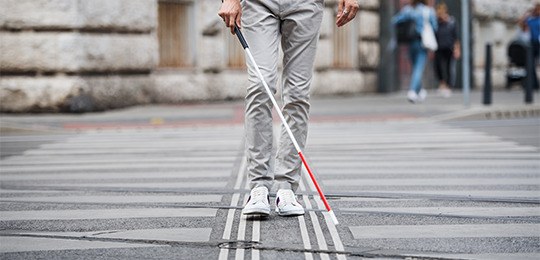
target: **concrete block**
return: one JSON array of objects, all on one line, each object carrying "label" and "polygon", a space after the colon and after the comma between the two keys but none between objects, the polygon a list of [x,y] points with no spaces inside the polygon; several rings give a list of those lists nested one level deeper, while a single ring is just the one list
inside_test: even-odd
[{"label": "concrete block", "polygon": [[157,73],[153,75],[154,83],[154,88],[146,90],[153,102],[160,103],[176,103],[190,101],[215,100],[221,100],[240,99],[245,97],[247,86],[247,73],[243,70],[230,70],[225,73],[217,74],[193,74],[188,72],[182,73]]},{"label": "concrete block", "polygon": [[150,70],[156,68],[158,61],[158,44],[154,37],[150,35],[134,35],[130,34],[108,35],[81,34],[80,45],[83,47],[82,58],[79,69],[85,71],[108,71],[141,70]]},{"label": "concrete block", "polygon": [[323,19],[321,24],[320,33],[320,39],[331,39],[333,32],[334,29],[336,28],[335,23],[335,14],[333,9],[331,8],[324,8]]},{"label": "concrete block", "polygon": [[110,109],[119,108],[150,103],[151,99],[147,93],[148,89],[153,89],[154,83],[152,79],[149,75],[141,75],[123,76],[118,75],[114,76],[94,76],[82,77],[85,87],[84,94],[90,97],[93,104],[86,109],[89,111],[98,111]]},{"label": "concrete block", "polygon": [[[509,44],[516,34],[515,27],[499,20],[494,20],[490,21],[477,21],[473,22],[473,33],[478,36],[474,42],[475,66],[479,67],[483,67],[485,63],[485,58],[486,44],[490,43],[492,46],[492,60],[493,66],[498,67],[507,66],[508,62],[507,51]],[[508,37],[510,35],[513,37]]]},{"label": "concrete block", "polygon": [[375,9],[379,9],[381,0],[358,0],[359,6],[360,4],[360,9],[369,9],[373,10]]},{"label": "concrete block", "polygon": [[364,79],[364,81],[362,91],[364,93],[368,92],[372,93],[377,91],[378,85],[378,77],[377,72],[362,72]]},{"label": "concrete block", "polygon": [[533,6],[533,1],[529,0],[500,1],[486,0],[473,0],[473,13],[477,18],[484,19],[500,19],[510,21],[516,21],[527,10]]},{"label": "concrete block", "polygon": [[[226,65],[225,54],[225,50],[227,47],[227,42],[224,42],[222,37],[202,37],[201,39],[200,48],[197,48],[198,55],[197,56],[198,64],[202,69],[204,71],[219,72],[223,70]],[[236,42],[232,42],[235,44],[240,44]],[[229,34],[227,37],[231,37]]]},{"label": "concrete block", "polygon": [[320,72],[314,75],[311,91],[313,95],[328,95],[345,94],[360,93],[365,89],[364,78],[363,74],[359,71],[355,70],[330,70],[328,71]]},{"label": "concrete block", "polygon": [[203,81],[207,80],[199,74],[195,74],[186,72],[184,73],[157,73],[153,75],[154,83],[154,87],[147,90],[153,102],[160,103],[174,103],[186,101],[192,101],[209,100],[210,97],[208,89],[208,85]]},{"label": "concrete block", "polygon": [[97,71],[140,70],[150,70],[156,66],[158,58],[157,42],[151,35],[113,34],[98,35],[94,34],[62,33],[34,33],[30,32],[18,33],[1,32],[0,37],[0,48],[4,51],[0,52],[0,70],[7,71],[57,71],[64,72]]},{"label": "concrete block", "polygon": [[372,69],[376,69],[379,65],[380,49],[378,42],[370,41],[362,41],[358,46],[359,56],[359,60],[360,68]]},{"label": "concrete block", "polygon": [[[492,86],[494,90],[498,89],[500,90],[505,88],[506,84],[506,69],[504,68],[493,68],[492,72]],[[473,72],[474,81],[475,87],[481,91],[484,87],[485,81],[485,72],[484,68],[475,68]]]},{"label": "concrete block", "polygon": [[106,29],[140,31],[149,31],[155,29],[157,25],[157,1],[149,0],[94,0],[90,1],[70,0],[4,0],[0,9],[0,27],[15,29],[40,29],[44,28],[51,29]]},{"label": "concrete block", "polygon": [[316,56],[315,59],[315,70],[325,70],[331,67],[333,62],[333,52],[332,43],[330,39],[319,40]]},{"label": "concrete block", "polygon": [[199,17],[203,19],[198,19],[196,25],[199,26],[198,31],[207,31],[207,33],[212,32],[216,35],[225,25],[221,18],[217,14],[218,10],[220,9],[221,3],[220,1],[214,1],[202,0],[204,1],[198,0],[200,1],[193,1],[198,5],[196,17]]},{"label": "concrete block", "polygon": [[93,0],[91,1],[78,1],[78,6],[80,14],[84,17],[84,22],[83,27],[88,28],[116,29],[123,30],[148,31],[155,29],[157,26],[157,1],[153,0]]},{"label": "concrete block", "polygon": [[366,39],[378,39],[380,34],[380,16],[376,12],[366,11],[360,11],[356,19],[359,19],[358,33],[361,38]]},{"label": "concrete block", "polygon": [[209,79],[208,84],[208,88],[210,95],[213,100],[228,100],[241,99],[245,98],[247,93],[248,81],[247,70],[230,70],[223,73],[214,75]]},{"label": "concrete block", "polygon": [[78,77],[2,77],[0,80],[0,112],[30,112],[45,111],[52,112],[59,111],[63,105],[67,102],[68,98],[79,94],[84,87],[84,82]]},{"label": "concrete block", "polygon": [[82,26],[84,22],[84,18],[80,14],[78,8],[78,0],[2,0],[2,8],[0,8],[0,27],[5,28],[21,29],[26,28],[78,28]]},{"label": "concrete block", "polygon": [[149,76],[145,75],[140,76],[88,76],[84,77],[74,76],[34,77],[3,77],[0,81],[0,111],[5,112],[87,112],[118,108],[141,104],[149,103],[150,99],[146,93],[147,89],[151,89],[154,83]]}]

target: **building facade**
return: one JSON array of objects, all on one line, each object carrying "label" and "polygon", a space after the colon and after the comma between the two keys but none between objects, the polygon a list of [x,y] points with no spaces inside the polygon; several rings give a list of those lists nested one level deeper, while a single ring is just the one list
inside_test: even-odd
[{"label": "building facade", "polygon": [[[82,112],[97,111],[150,103],[171,103],[239,99],[244,97],[247,81],[243,49],[223,25],[217,14],[221,1],[211,0],[1,0],[0,13],[0,112]],[[335,25],[336,0],[326,0],[312,88],[312,95],[356,94],[378,91],[379,64],[381,60],[383,29],[390,21],[382,14],[381,3],[386,0],[359,0],[361,9],[354,21],[339,30]],[[483,54],[482,47],[487,40],[495,44],[495,85],[501,87],[500,76],[506,65],[505,50],[510,35],[516,31],[515,21],[535,0],[517,0],[510,3],[502,0],[471,0],[474,13],[472,23],[474,42],[474,78],[482,78]]]}]

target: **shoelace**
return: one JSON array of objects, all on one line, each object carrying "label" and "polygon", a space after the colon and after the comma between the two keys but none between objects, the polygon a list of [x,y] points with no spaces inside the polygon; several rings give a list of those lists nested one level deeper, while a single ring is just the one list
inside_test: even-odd
[{"label": "shoelace", "polygon": [[263,201],[266,195],[264,190],[262,189],[254,189],[251,195],[252,200],[255,201]]},{"label": "shoelace", "polygon": [[297,203],[296,198],[294,194],[295,193],[289,192],[282,192],[279,197],[280,203],[285,203],[285,205],[290,204],[296,205]]}]

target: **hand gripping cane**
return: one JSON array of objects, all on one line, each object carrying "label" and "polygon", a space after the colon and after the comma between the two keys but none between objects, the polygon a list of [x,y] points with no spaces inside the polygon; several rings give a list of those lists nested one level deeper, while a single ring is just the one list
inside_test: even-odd
[{"label": "hand gripping cane", "polygon": [[285,128],[288,135],[292,141],[294,146],[300,157],[304,166],[309,174],[312,181],[317,190],[318,193],[324,204],[326,209],[330,215],[335,225],[338,225],[339,223],[333,211],[327,201],[325,196],[316,180],[314,175],[311,170],[296,140],[279,107],[274,97],[261,72],[251,53],[248,45],[239,28],[235,25],[234,31],[239,40],[243,47],[247,56],[254,66],[256,72],[258,77],[261,81],[282,123]]}]

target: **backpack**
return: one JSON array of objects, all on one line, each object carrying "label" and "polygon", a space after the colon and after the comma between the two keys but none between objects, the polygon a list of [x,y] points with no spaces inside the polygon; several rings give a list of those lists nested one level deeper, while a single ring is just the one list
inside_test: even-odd
[{"label": "backpack", "polygon": [[414,20],[410,19],[396,24],[396,35],[398,43],[409,43],[415,40],[421,39],[419,34],[416,30],[416,24]]}]

